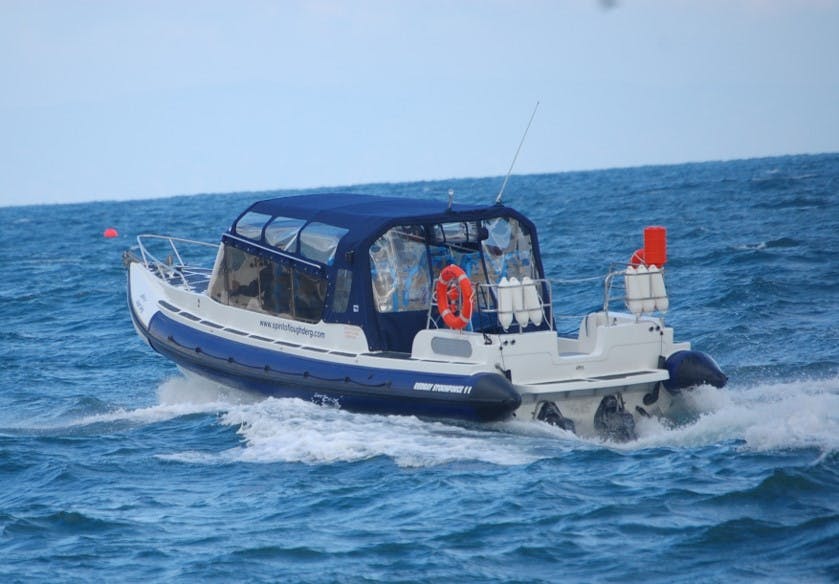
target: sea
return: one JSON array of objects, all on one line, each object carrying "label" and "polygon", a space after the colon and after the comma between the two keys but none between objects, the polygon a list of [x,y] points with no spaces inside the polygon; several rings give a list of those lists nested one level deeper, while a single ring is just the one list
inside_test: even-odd
[{"label": "sea", "polygon": [[[700,387],[689,394],[698,414],[675,425],[647,419],[638,426],[638,440],[623,444],[582,438],[539,422],[511,421],[485,425],[353,413],[293,399],[267,399],[184,377],[175,366],[143,344],[130,323],[122,252],[136,247],[137,234],[158,233],[214,242],[244,208],[256,200],[310,191],[243,192],[128,201],[0,207],[0,582],[476,582],[839,582],[839,153],[511,177],[503,200],[536,222],[561,334],[573,334],[581,315],[603,304],[602,275],[642,246],[645,225],[668,228],[668,325],[696,348],[712,355],[731,379],[725,388]],[[451,189],[457,202],[493,202],[503,176],[317,189],[446,200]],[[116,238],[102,237],[108,226],[119,230]]]}]

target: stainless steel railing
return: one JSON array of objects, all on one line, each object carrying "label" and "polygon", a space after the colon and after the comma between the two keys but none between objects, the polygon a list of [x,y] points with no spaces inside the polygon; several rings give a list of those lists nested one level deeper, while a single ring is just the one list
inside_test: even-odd
[{"label": "stainless steel railing", "polygon": [[[519,312],[528,314],[527,322],[520,322],[513,308],[502,311],[499,304],[499,283],[494,284],[477,282],[473,284],[473,294],[471,300],[474,308],[470,324],[465,330],[488,333],[523,331],[532,322],[539,321],[538,330],[554,330],[551,284],[548,279],[536,279],[526,283],[508,284],[504,291],[512,295],[519,294],[523,298],[526,288],[532,287],[536,292],[537,304],[526,308],[520,306]],[[436,308],[436,295],[435,286],[432,286],[427,321],[427,328],[441,328]],[[538,318],[531,320],[530,311],[538,311]],[[502,323],[507,322],[506,329]]]},{"label": "stainless steel railing", "polygon": [[[205,242],[176,237],[150,234],[141,234],[137,238],[140,255],[137,259],[143,263],[146,268],[171,285],[181,286],[186,290],[196,292],[206,290],[212,275],[212,259],[209,266],[199,264],[207,261],[207,250],[211,249],[217,252],[219,245]],[[201,253],[191,252],[196,248],[201,248]],[[155,249],[156,254],[150,250],[154,246],[161,250]],[[193,262],[193,254],[200,256]],[[161,259],[157,256],[166,254],[165,259]],[[189,261],[184,260],[186,254]]]}]

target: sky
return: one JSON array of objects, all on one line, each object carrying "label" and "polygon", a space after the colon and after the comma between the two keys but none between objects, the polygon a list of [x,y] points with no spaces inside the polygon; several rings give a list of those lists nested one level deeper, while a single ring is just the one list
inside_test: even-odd
[{"label": "sky", "polygon": [[0,0],[0,205],[134,199],[186,194],[283,189],[505,175],[537,100],[540,105],[513,173],[524,174],[839,151],[839,0],[313,0],[309,1],[119,0]]}]

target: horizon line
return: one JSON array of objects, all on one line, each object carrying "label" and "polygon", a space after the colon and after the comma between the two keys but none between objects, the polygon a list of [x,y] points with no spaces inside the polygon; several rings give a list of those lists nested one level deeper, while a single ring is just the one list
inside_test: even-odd
[{"label": "horizon line", "polygon": [[[503,174],[498,175],[449,177],[422,179],[386,180],[361,182],[339,185],[330,185],[279,187],[275,188],[214,191],[168,194],[119,198],[112,196],[106,196],[74,201],[48,202],[37,202],[17,204],[7,204],[0,202],[0,209],[40,206],[69,205],[81,205],[93,203],[116,203],[137,202],[186,197],[266,193],[291,193],[324,189],[354,188],[371,186],[444,182],[445,181],[480,180],[502,178]],[[594,168],[586,168],[557,171],[542,171],[522,173],[514,173],[510,176],[521,177],[583,173],[650,168],[765,160],[798,157],[811,157],[839,155],[839,151],[828,151],[766,155],[725,159],[713,159],[666,163],[652,163]]]}]

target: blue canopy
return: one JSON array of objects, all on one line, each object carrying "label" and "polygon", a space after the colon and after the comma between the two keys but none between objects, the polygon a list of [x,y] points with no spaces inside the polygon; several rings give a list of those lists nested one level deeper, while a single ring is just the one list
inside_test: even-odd
[{"label": "blue canopy", "polygon": [[[538,274],[543,274],[535,228],[531,221],[513,209],[497,204],[484,206],[478,205],[454,204],[450,209],[446,201],[400,198],[344,193],[330,193],[284,197],[256,202],[238,217],[223,238],[224,242],[279,261],[294,263],[298,269],[324,276],[329,280],[324,318],[328,322],[354,324],[362,327],[365,331],[371,350],[409,351],[416,330],[425,326],[425,310],[384,314],[376,310],[371,283],[370,246],[393,226],[416,225],[429,226],[462,222],[474,222],[502,217],[514,218],[524,226],[531,235],[535,265]],[[257,213],[271,217],[266,224],[276,217],[299,219],[309,223],[321,223],[348,230],[340,239],[334,254],[328,263],[314,262],[298,254],[278,251],[266,241],[264,232],[257,229],[252,237],[244,237],[236,229],[237,222],[250,213]],[[348,309],[344,312],[334,313],[331,300],[335,292],[337,270],[347,270],[353,275]]]},{"label": "blue canopy", "polygon": [[[410,221],[448,214],[447,203],[443,201],[374,196],[361,194],[339,193],[335,194],[319,194],[292,196],[261,201],[253,204],[249,210],[272,215],[281,215],[301,218],[328,223],[354,230],[367,232],[376,231],[396,218]],[[452,211],[457,212],[480,210],[483,206],[455,204]]]}]

